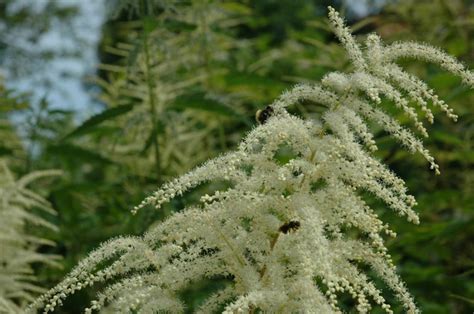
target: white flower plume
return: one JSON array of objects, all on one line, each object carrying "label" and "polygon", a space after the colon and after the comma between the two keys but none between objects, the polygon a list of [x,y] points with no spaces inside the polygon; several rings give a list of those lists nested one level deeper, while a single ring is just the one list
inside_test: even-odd
[{"label": "white flower plume", "polygon": [[47,255],[35,252],[39,245],[55,245],[52,241],[39,238],[28,232],[27,226],[38,225],[55,230],[56,226],[32,212],[31,208],[38,208],[50,214],[55,214],[48,201],[39,195],[27,188],[28,184],[40,178],[59,175],[61,172],[50,170],[33,172],[16,180],[4,161],[0,159],[0,313],[18,313],[40,293],[45,291],[35,283],[35,278],[31,263],[43,263],[58,266],[57,256]]},{"label": "white flower plume", "polygon": [[[105,287],[85,312],[108,309],[117,312],[153,313],[160,311],[183,312],[185,307],[179,296],[180,292],[194,282],[206,278],[226,278],[227,285],[207,298],[198,313],[222,311],[226,313],[285,312],[320,313],[342,312],[339,296],[345,291],[354,301],[357,312],[368,313],[374,306],[378,306],[392,314],[392,304],[401,303],[408,313],[418,313],[414,300],[397,274],[384,242],[386,237],[396,236],[368,205],[361,192],[369,192],[401,216],[416,224],[420,221],[413,208],[416,204],[414,197],[408,194],[406,184],[370,153],[377,147],[367,123],[375,121],[411,152],[420,152],[437,174],[440,169],[418,137],[379,107],[383,97],[407,115],[421,135],[427,136],[426,130],[411,103],[415,103],[431,123],[434,117],[428,105],[438,106],[451,118],[457,118],[449,107],[420,79],[406,72],[395,63],[398,58],[409,57],[433,62],[462,78],[464,82],[472,86],[474,75],[450,56],[428,45],[396,43],[385,47],[376,35],[369,36],[364,50],[354,39],[335,10],[329,7],[329,17],[335,33],[345,47],[355,69],[350,73],[328,73],[319,85],[299,85],[284,94],[259,113],[258,119],[261,123],[246,136],[236,151],[209,161],[200,167],[166,184],[136,207],[135,211],[149,205],[158,207],[206,181],[226,180],[231,187],[201,197],[201,202],[175,214],[140,237],[121,237],[105,243],[84,260],[58,285],[31,305],[31,310],[42,308],[48,312],[59,306],[68,295],[98,282]],[[320,120],[305,120],[288,113],[287,107],[303,100],[319,103],[327,109]],[[363,270],[368,267],[392,290],[395,298],[386,301],[382,294],[382,288]],[[282,162],[278,157],[282,150],[291,153],[290,161]]]}]

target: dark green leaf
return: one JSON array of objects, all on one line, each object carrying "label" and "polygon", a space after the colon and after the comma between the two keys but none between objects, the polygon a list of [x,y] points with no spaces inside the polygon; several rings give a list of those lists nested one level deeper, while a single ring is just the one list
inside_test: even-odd
[{"label": "dark green leaf", "polygon": [[176,98],[170,109],[191,109],[205,111],[221,115],[239,119],[247,123],[250,123],[246,117],[229,106],[218,101],[217,100],[208,98],[205,94],[201,92],[191,94],[183,95]]},{"label": "dark green leaf", "polygon": [[86,162],[108,163],[112,163],[114,162],[100,154],[95,152],[72,144],[63,143],[59,145],[50,145],[48,148],[48,153],[58,157],[62,157],[66,159],[73,160],[78,160]]},{"label": "dark green leaf", "polygon": [[73,131],[67,135],[63,138],[66,139],[83,135],[93,131],[97,125],[103,122],[124,114],[130,111],[133,107],[133,105],[123,105],[121,106],[113,107],[105,110],[98,114],[93,116],[87,120],[81,125]]},{"label": "dark green leaf", "polygon": [[433,131],[431,136],[438,141],[447,144],[454,146],[455,147],[464,145],[464,141],[460,138],[455,135],[445,132],[437,131]]},{"label": "dark green leaf", "polygon": [[9,155],[13,152],[13,150],[7,147],[1,146],[0,147],[0,156]]}]

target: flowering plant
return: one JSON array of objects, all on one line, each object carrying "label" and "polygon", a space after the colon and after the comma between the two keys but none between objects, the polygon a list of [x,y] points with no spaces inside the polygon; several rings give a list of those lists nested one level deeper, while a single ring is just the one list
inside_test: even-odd
[{"label": "flowering plant", "polygon": [[[429,136],[412,104],[417,106],[430,123],[434,120],[429,104],[440,109],[455,121],[456,115],[422,80],[406,72],[395,61],[407,57],[433,62],[457,75],[468,85],[474,86],[474,75],[453,58],[430,45],[414,43],[395,43],[384,46],[377,35],[368,35],[365,50],[354,39],[335,10],[329,7],[329,18],[335,33],[345,48],[353,66],[351,73],[328,73],[318,85],[299,85],[287,92],[256,115],[260,124],[247,135],[236,151],[225,154],[166,184],[136,207],[135,211],[151,204],[158,208],[163,204],[204,182],[222,180],[228,182],[228,188],[201,197],[200,204],[189,206],[153,227],[142,236],[116,238],[105,243],[87,257],[59,284],[32,304],[31,309],[44,308],[45,312],[53,311],[68,295],[97,283],[107,284],[85,312],[109,309],[115,312],[153,313],[157,311],[183,312],[185,306],[179,297],[180,292],[194,282],[203,278],[225,278],[227,285],[208,297],[197,312],[206,313],[222,310],[226,313],[287,312],[322,313],[341,312],[340,296],[344,291],[353,299],[358,313],[368,313],[375,304],[392,314],[391,303],[383,297],[381,288],[366,272],[367,267],[392,290],[396,298],[410,314],[418,312],[415,302],[398,276],[395,267],[384,243],[386,236],[395,237],[396,233],[380,220],[373,208],[368,206],[362,192],[370,192],[398,214],[418,225],[419,219],[413,208],[416,204],[415,198],[407,193],[406,183],[370,154],[378,148],[367,123],[377,123],[411,152],[419,152],[438,175],[439,167],[417,136],[384,111],[380,106],[382,98],[387,99],[412,120],[417,131],[423,136]],[[302,100],[313,102],[326,107],[321,119],[303,119],[289,113],[286,108]],[[282,162],[282,151],[291,157]]]},{"label": "flowering plant", "polygon": [[58,267],[58,256],[44,254],[37,252],[37,248],[42,245],[55,245],[52,241],[38,237],[28,231],[28,227],[36,225],[57,231],[57,227],[30,210],[36,208],[50,214],[56,214],[48,201],[38,194],[27,188],[32,182],[44,177],[57,176],[61,172],[53,170],[36,171],[24,176],[17,180],[7,166],[5,160],[0,159],[0,279],[0,313],[17,313],[30,302],[34,300],[34,296],[45,291],[35,283],[36,278],[32,267],[32,263],[43,263]]}]

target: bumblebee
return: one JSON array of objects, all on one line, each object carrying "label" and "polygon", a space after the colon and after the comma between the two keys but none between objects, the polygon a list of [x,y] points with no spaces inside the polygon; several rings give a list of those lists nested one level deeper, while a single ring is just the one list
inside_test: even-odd
[{"label": "bumblebee", "polygon": [[295,231],[299,229],[301,225],[300,221],[292,220],[280,226],[279,231],[285,234],[286,234],[291,231]]},{"label": "bumblebee", "polygon": [[263,124],[270,118],[274,111],[272,107],[270,106],[268,106],[262,110],[259,110],[257,111],[255,116],[256,120],[259,124]]}]

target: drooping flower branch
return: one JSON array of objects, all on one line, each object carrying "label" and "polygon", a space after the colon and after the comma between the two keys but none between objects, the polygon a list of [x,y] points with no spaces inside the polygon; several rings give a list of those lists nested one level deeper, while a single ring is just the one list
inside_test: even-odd
[{"label": "drooping flower branch", "polygon": [[[415,302],[400,278],[384,243],[386,237],[397,236],[367,204],[361,192],[370,192],[398,214],[417,224],[420,220],[413,208],[416,204],[414,197],[408,194],[405,183],[370,153],[378,148],[367,123],[376,122],[410,151],[421,153],[435,172],[439,174],[439,168],[418,137],[381,108],[381,100],[385,98],[406,114],[423,137],[428,135],[412,103],[417,104],[430,123],[434,120],[429,104],[439,108],[452,118],[457,119],[449,107],[420,79],[406,72],[395,63],[399,58],[408,57],[430,61],[459,76],[470,86],[474,86],[474,75],[448,55],[427,45],[396,43],[385,47],[376,35],[369,35],[364,50],[354,39],[335,10],[329,7],[329,17],[335,33],[346,49],[354,68],[351,73],[328,73],[319,85],[298,85],[258,113],[257,120],[261,123],[248,134],[235,152],[225,154],[166,184],[136,207],[135,212],[150,204],[157,207],[207,181],[226,180],[230,187],[202,196],[199,204],[189,206],[153,227],[144,236],[116,238],[104,244],[88,256],[58,285],[33,303],[31,309],[44,308],[45,312],[53,311],[70,294],[97,283],[107,285],[85,312],[107,308],[114,311],[148,313],[160,311],[183,312],[185,307],[178,293],[194,282],[206,278],[227,278],[228,285],[208,297],[197,312],[208,313],[222,310],[226,313],[285,312],[324,313],[341,312],[340,296],[344,292],[351,296],[359,313],[367,313],[376,305],[392,314],[392,304],[400,302],[408,313],[418,313]],[[315,102],[327,108],[320,120],[302,119],[289,113],[286,108],[302,100]],[[363,270],[368,266],[392,291],[396,299],[386,300],[382,294],[382,288]],[[282,161],[281,151],[292,156],[288,161]]]},{"label": "drooping flower branch", "polygon": [[52,241],[36,237],[27,228],[36,225],[56,230],[56,226],[32,212],[31,209],[36,208],[51,214],[55,213],[48,201],[28,188],[27,185],[43,177],[56,176],[61,172],[50,170],[33,172],[17,180],[7,167],[4,160],[0,160],[0,313],[18,313],[40,293],[44,293],[44,289],[35,284],[35,277],[32,267],[32,263],[45,263],[58,267],[57,256],[47,255],[36,252],[37,248],[42,245],[55,245]]}]

